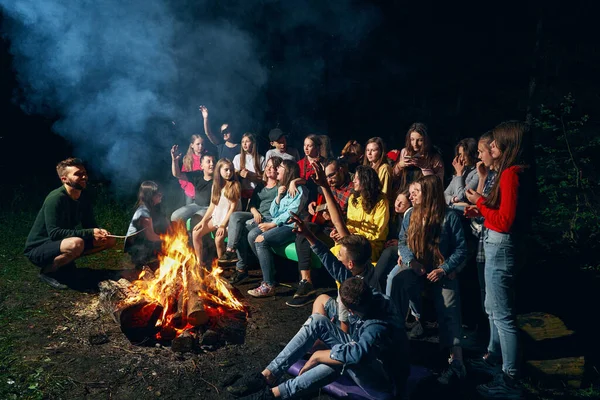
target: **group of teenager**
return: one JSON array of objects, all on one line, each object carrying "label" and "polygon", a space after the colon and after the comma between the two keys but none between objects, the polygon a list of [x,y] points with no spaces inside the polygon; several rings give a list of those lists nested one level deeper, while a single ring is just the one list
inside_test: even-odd
[{"label": "group of teenager", "polygon": [[[172,173],[179,180],[187,202],[171,214],[171,222],[189,222],[190,237],[200,268],[211,268],[213,247],[220,265],[236,265],[229,282],[237,286],[248,278],[248,265],[259,264],[263,282],[247,294],[259,298],[275,295],[278,284],[273,248],[295,244],[300,282],[288,305],[296,308],[312,303],[312,315],[279,355],[262,372],[245,376],[228,388],[231,394],[253,398],[295,397],[315,390],[336,379],[342,373],[349,375],[372,398],[403,396],[408,372],[408,341],[404,321],[410,310],[416,321],[410,333],[413,337],[424,331],[421,322],[423,288],[430,290],[440,331],[440,345],[450,351],[449,365],[437,379],[443,386],[466,378],[466,367],[493,375],[493,380],[476,388],[486,398],[519,398],[521,372],[515,310],[515,279],[521,263],[519,247],[528,228],[528,193],[533,186],[528,125],[515,121],[504,122],[477,139],[461,139],[452,162],[453,177],[444,189],[444,164],[440,153],[432,144],[425,124],[413,123],[407,131],[404,148],[387,151],[381,137],[369,138],[364,147],[354,139],[347,142],[338,158],[333,156],[327,136],[310,134],[303,141],[304,157],[287,145],[286,134],[278,127],[269,132],[270,151],[260,156],[256,135],[247,132],[237,144],[228,124],[221,125],[221,138],[211,132],[207,107],[201,106],[205,135],[193,135],[183,158],[177,146],[171,147]],[[27,240],[26,256],[41,268],[40,279],[56,288],[62,288],[60,270],[82,255],[114,246],[110,233],[96,226],[89,203],[82,194],[88,175],[79,159],[67,159],[56,168],[63,185],[47,197]],[[140,185],[137,206],[129,228],[126,249],[137,267],[149,263],[161,248],[161,237],[170,223],[160,214],[161,193],[157,184],[149,180]],[[476,261],[484,309],[490,324],[489,346],[483,357],[464,362],[461,344],[462,331],[459,278],[472,253]],[[338,299],[316,294],[311,274],[318,261],[339,284]],[[296,378],[281,383],[281,375],[308,351],[312,354]]]}]

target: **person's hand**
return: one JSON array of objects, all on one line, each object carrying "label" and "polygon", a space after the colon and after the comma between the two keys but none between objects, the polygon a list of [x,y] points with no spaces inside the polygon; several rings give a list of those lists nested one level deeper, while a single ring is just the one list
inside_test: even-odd
[{"label": "person's hand", "polygon": [[271,222],[265,222],[267,223],[262,223],[258,224],[258,228],[263,232],[265,232],[278,226],[276,225],[278,224]]},{"label": "person's hand", "polygon": [[401,157],[396,164],[394,166],[392,172],[394,176],[399,176],[404,168],[406,167],[406,165]]},{"label": "person's hand", "polygon": [[299,235],[306,236],[314,236],[312,232],[307,228],[305,223],[296,213],[290,212],[291,218],[290,216],[290,220],[287,222],[293,222],[294,224],[293,232],[294,232]]},{"label": "person's hand", "polygon": [[465,217],[470,218],[474,218],[481,217],[482,215],[479,209],[474,205],[470,205],[466,207],[465,206],[464,213]]},{"label": "person's hand", "polygon": [[330,215],[327,211],[323,211],[322,214],[323,218],[328,221],[331,220],[331,216]]},{"label": "person's hand", "polygon": [[298,376],[320,364],[319,360],[323,356],[329,357],[330,350],[328,349],[326,350],[319,350],[314,352],[309,359],[304,365],[300,371],[299,370]]},{"label": "person's hand", "polygon": [[327,187],[329,185],[328,184],[325,172],[323,166],[318,162],[314,160],[310,162],[311,166],[313,167],[314,173],[311,177],[312,180],[319,186],[323,187]]},{"label": "person's hand", "polygon": [[454,158],[452,162],[452,166],[454,167],[456,174],[456,176],[462,176],[462,175],[464,171],[464,161],[458,156],[454,157]]},{"label": "person's hand", "polygon": [[436,282],[442,279],[445,275],[445,271],[441,268],[438,267],[430,272],[427,276],[427,279],[432,282]]},{"label": "person's hand", "polygon": [[248,172],[250,172],[245,168],[244,168],[239,171],[239,174],[241,178],[246,178],[248,176]]},{"label": "person's hand", "polygon": [[201,112],[204,119],[208,118],[208,110],[204,105],[200,105],[199,108],[199,109]]},{"label": "person's hand", "polygon": [[420,156],[416,157],[413,156],[410,160],[412,164],[413,165],[420,169],[424,169],[428,167],[425,157]]},{"label": "person's hand", "polygon": [[426,270],[424,266],[420,263],[414,259],[409,264],[412,270],[419,276],[423,276],[426,272]]},{"label": "person's hand", "polygon": [[333,229],[330,233],[330,238],[334,240],[336,242],[338,242],[341,238],[342,237],[337,230],[338,229]]},{"label": "person's hand", "polygon": [[308,211],[310,215],[314,215],[315,213],[316,202],[315,201],[308,203]]},{"label": "person's hand", "polygon": [[481,194],[472,189],[467,189],[465,193],[467,198],[471,204],[477,204],[477,202],[482,196]]},{"label": "person's hand", "polygon": [[223,227],[219,227],[216,232],[216,237],[219,238],[223,237],[225,234],[226,229]]},{"label": "person's hand", "polygon": [[200,231],[204,229],[205,223],[204,219],[199,222],[199,223],[194,226],[193,231]]},{"label": "person's hand", "polygon": [[398,246],[398,240],[396,239],[391,239],[387,241],[384,246],[386,248],[396,246]]},{"label": "person's hand", "polygon": [[173,145],[170,152],[171,154],[172,160],[177,161],[181,158],[181,154],[178,150],[178,145]]},{"label": "person's hand", "polygon": [[98,228],[94,228],[93,233],[94,239],[98,241],[106,241],[107,237],[108,234],[109,236],[109,232],[104,229]]},{"label": "person's hand", "polygon": [[482,161],[479,161],[476,165],[477,171],[479,178],[480,182],[482,179],[483,181],[486,179],[489,172],[488,168],[485,165]]},{"label": "person's hand", "polygon": [[278,192],[278,196],[280,197],[284,195],[287,191],[287,187],[282,185],[280,187],[279,185]]},{"label": "person's hand", "polygon": [[261,223],[263,219],[262,214],[256,210],[254,210],[250,212],[252,212],[254,221],[257,225]]},{"label": "person's hand", "polygon": [[402,258],[402,256],[400,255],[398,256],[397,265],[400,266],[401,266],[403,261]]},{"label": "person's hand", "polygon": [[289,185],[288,192],[288,193],[292,198],[296,196],[298,192],[297,186],[295,182],[293,181],[291,181]]}]

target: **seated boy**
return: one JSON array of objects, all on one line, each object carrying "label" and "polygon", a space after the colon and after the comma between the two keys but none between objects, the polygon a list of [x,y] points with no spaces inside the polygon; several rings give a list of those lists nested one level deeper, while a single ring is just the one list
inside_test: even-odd
[{"label": "seated boy", "polygon": [[[298,332],[281,352],[262,372],[249,375],[227,389],[233,396],[248,395],[245,399],[295,398],[317,390],[337,379],[340,375],[345,374],[364,390],[367,397],[375,398],[368,388],[376,388],[378,399],[391,398],[404,392],[408,371],[407,341],[402,322],[388,298],[370,288],[363,278],[353,277],[344,281],[340,288],[341,301],[356,318],[352,335],[343,332],[326,316],[319,314],[312,314]],[[314,352],[299,373],[298,377],[277,384],[282,375],[309,350],[314,346],[318,339],[327,346],[327,350],[319,350]]]}]

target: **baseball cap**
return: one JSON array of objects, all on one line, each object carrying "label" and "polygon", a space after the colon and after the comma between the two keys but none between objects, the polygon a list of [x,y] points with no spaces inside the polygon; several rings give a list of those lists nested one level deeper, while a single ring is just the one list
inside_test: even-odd
[{"label": "baseball cap", "polygon": [[269,132],[269,141],[274,142],[272,141],[276,141],[283,136],[285,136],[285,134],[281,129],[277,128],[273,129]]}]

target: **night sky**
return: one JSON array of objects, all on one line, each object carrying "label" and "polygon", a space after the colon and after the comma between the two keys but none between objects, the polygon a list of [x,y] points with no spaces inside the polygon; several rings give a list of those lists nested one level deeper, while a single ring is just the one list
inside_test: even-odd
[{"label": "night sky", "polygon": [[[57,161],[71,155],[82,156],[98,177],[115,183],[119,190],[136,190],[139,180],[168,178],[170,143],[186,145],[188,136],[201,130],[200,103],[209,107],[214,131],[223,122],[231,122],[239,134],[249,130],[265,137],[275,125],[289,133],[297,148],[307,133],[330,134],[336,154],[350,137],[364,142],[371,136],[382,136],[389,148],[402,148],[407,126],[416,121],[427,122],[435,144],[443,151],[448,171],[454,144],[462,137],[476,137],[505,119],[524,119],[529,105],[535,111],[540,104],[555,104],[570,91],[583,111],[591,115],[589,126],[598,127],[600,48],[595,1],[548,2],[534,1],[496,3],[373,1],[326,2],[320,1],[133,1],[121,11],[116,1],[112,10],[102,10],[88,1],[85,7],[67,8],[66,23],[43,24],[45,8],[76,1],[38,0],[37,23],[23,22],[7,0],[0,0],[2,21],[0,101],[3,121],[0,142],[4,188],[37,186],[41,192],[58,185],[53,168]],[[23,50],[22,44],[37,41],[41,48]],[[74,42],[75,56],[63,47],[68,40]],[[533,77],[537,87],[531,98],[527,90]],[[148,96],[142,106],[137,106],[139,93]],[[81,69],[60,75],[75,65]]]}]

